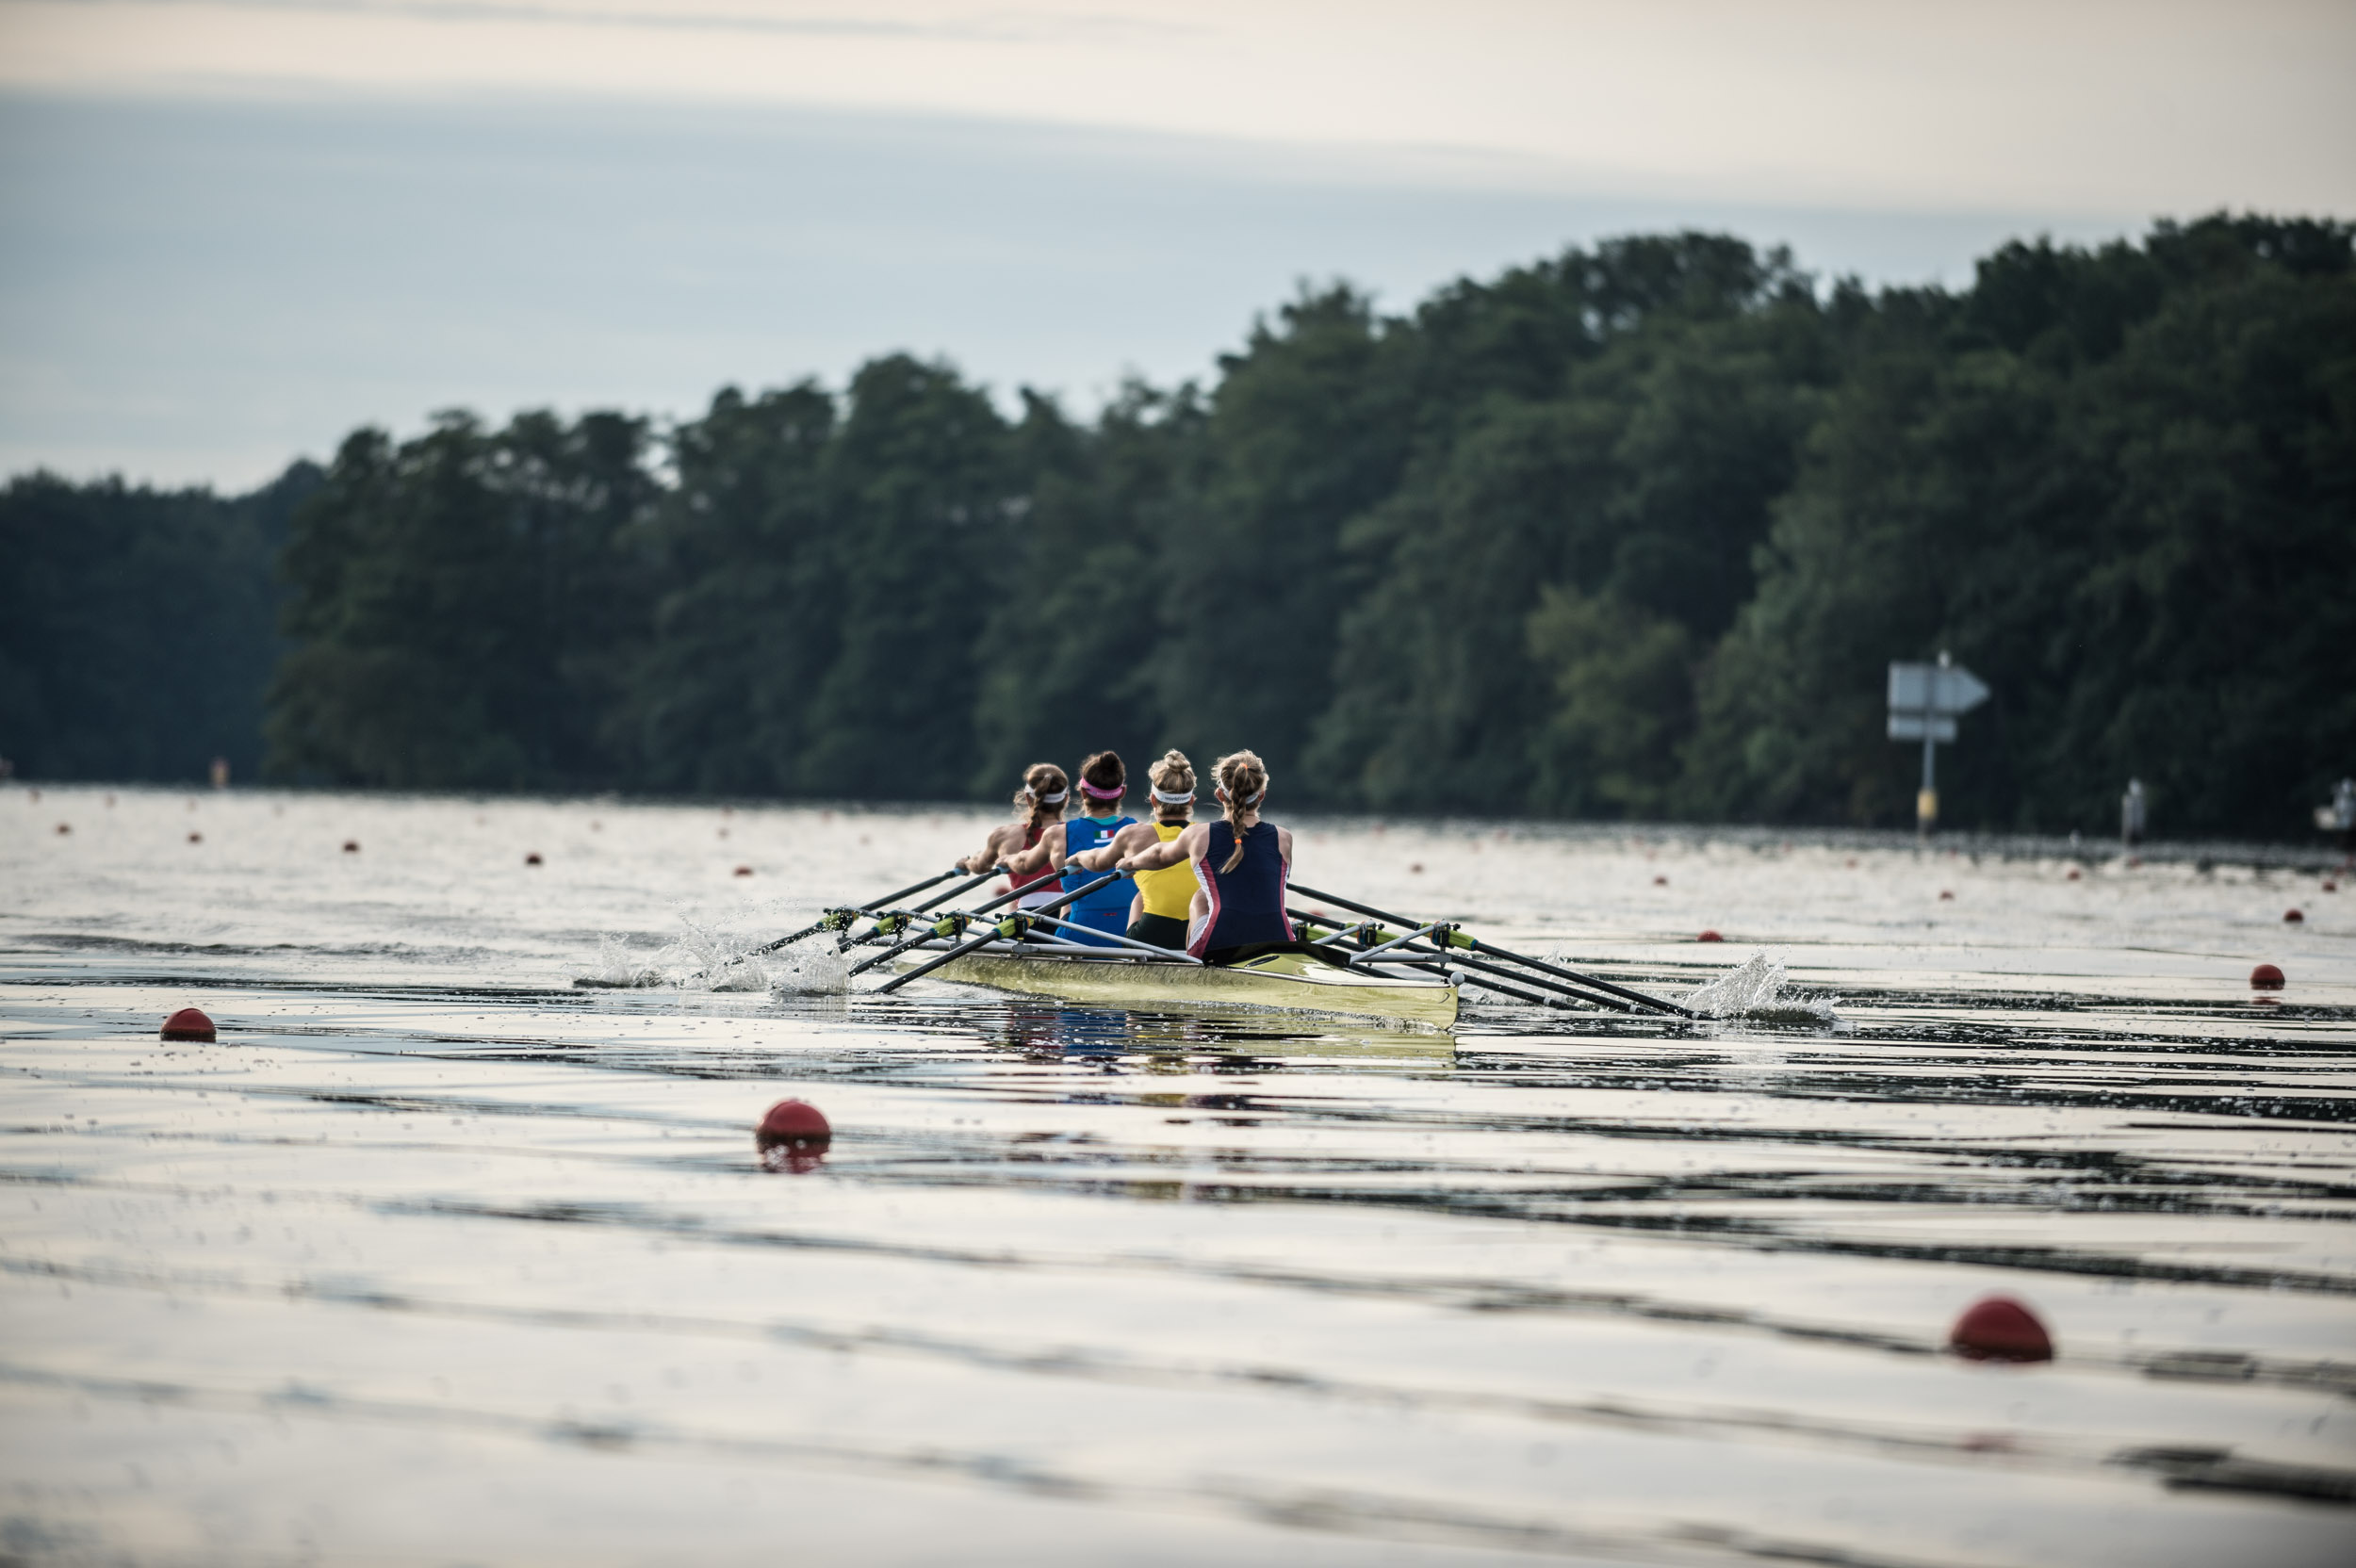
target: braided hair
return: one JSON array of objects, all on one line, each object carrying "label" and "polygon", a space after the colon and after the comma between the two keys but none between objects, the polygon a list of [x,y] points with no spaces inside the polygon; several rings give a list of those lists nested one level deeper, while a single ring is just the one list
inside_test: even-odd
[{"label": "braided hair", "polygon": [[1026,830],[1035,836],[1061,818],[1069,789],[1067,776],[1061,768],[1052,763],[1032,764],[1026,771],[1024,786],[1014,794],[1013,803],[1019,812],[1025,817]]},{"label": "braided hair", "polygon": [[1256,808],[1264,799],[1269,778],[1264,763],[1253,752],[1244,750],[1220,758],[1216,766],[1216,775],[1223,798],[1224,814],[1234,835],[1234,847],[1225,863],[1219,868],[1222,874],[1234,872],[1244,858],[1244,831],[1239,819],[1244,811]]}]

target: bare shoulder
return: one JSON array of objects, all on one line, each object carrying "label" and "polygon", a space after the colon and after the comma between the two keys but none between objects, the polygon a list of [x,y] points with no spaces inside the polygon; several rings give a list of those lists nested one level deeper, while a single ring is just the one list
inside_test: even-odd
[{"label": "bare shoulder", "polygon": [[1294,854],[1294,836],[1289,828],[1279,826],[1277,830],[1280,855],[1287,863],[1292,860]]}]

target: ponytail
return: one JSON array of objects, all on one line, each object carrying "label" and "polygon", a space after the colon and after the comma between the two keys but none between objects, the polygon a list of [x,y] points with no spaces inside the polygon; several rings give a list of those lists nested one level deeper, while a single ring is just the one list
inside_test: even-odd
[{"label": "ponytail", "polygon": [[1062,769],[1053,763],[1038,763],[1026,770],[1024,786],[1014,794],[1013,803],[1018,812],[1025,818],[1026,830],[1036,834],[1061,818],[1063,806],[1069,794],[1068,779]]},{"label": "ponytail", "polygon": [[1256,754],[1246,750],[1225,756],[1217,762],[1216,775],[1222,798],[1225,817],[1234,838],[1234,847],[1225,863],[1218,869],[1222,874],[1234,872],[1244,857],[1244,831],[1239,820],[1242,813],[1256,808],[1264,799],[1268,781],[1266,767]]}]

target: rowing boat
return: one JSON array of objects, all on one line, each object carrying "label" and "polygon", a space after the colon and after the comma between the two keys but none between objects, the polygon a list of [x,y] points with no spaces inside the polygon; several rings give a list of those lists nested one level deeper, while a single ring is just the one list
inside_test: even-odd
[{"label": "rowing boat", "polygon": [[1273,953],[1232,966],[1202,966],[1181,960],[1113,959],[1069,955],[973,952],[958,956],[930,972],[930,977],[1011,991],[1102,1004],[1143,1007],[1214,1004],[1362,1019],[1445,1030],[1456,1021],[1458,988],[1448,982],[1340,968],[1294,953]]}]

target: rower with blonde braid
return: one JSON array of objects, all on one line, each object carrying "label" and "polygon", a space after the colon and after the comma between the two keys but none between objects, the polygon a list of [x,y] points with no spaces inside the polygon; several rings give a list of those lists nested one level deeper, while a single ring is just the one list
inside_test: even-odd
[{"label": "rower with blonde braid", "polygon": [[1187,952],[1214,965],[1232,964],[1270,951],[1301,951],[1330,962],[1347,964],[1337,954],[1298,940],[1285,913],[1284,897],[1293,854],[1293,834],[1260,819],[1269,784],[1266,767],[1254,753],[1241,751],[1221,758],[1216,766],[1217,794],[1224,809],[1220,820],[1190,825],[1171,841],[1140,848],[1118,861],[1120,869],[1146,873],[1191,860],[1199,884],[1190,903]]}]

